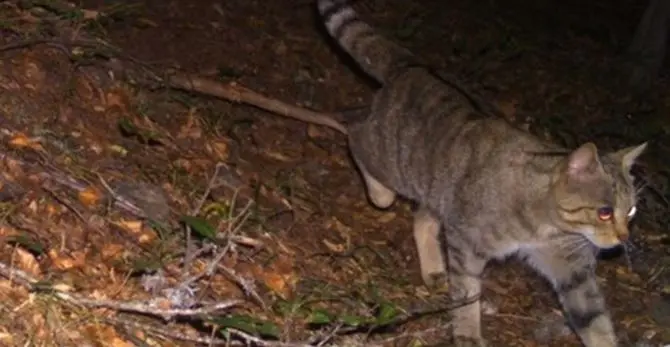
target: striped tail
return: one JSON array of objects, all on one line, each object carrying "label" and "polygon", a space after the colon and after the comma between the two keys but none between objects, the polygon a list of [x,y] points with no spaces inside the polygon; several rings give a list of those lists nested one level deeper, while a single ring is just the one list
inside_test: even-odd
[{"label": "striped tail", "polygon": [[385,83],[395,72],[405,66],[413,64],[416,60],[411,52],[381,35],[372,27],[360,19],[358,15],[347,0],[318,0],[318,10],[323,18],[326,29],[330,34],[348,54],[352,56],[365,72],[381,83]]}]

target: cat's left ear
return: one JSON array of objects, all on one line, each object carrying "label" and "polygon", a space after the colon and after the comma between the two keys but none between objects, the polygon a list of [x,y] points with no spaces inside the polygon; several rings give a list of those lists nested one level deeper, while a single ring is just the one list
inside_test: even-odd
[{"label": "cat's left ear", "polygon": [[632,166],[636,161],[639,156],[644,152],[647,147],[647,142],[642,143],[642,144],[625,148],[611,154],[612,158],[621,163],[622,167],[625,172],[629,172]]}]

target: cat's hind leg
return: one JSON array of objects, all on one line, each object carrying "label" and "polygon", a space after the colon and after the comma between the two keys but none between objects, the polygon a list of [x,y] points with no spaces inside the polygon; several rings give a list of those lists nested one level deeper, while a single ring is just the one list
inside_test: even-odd
[{"label": "cat's hind leg", "polygon": [[364,169],[362,165],[358,165],[363,177],[366,187],[368,197],[373,204],[377,207],[381,209],[385,209],[389,207],[393,204],[396,199],[396,192],[388,188],[381,183]]},{"label": "cat's hind leg", "polygon": [[441,223],[429,211],[421,207],[414,212],[413,229],[414,238],[419,258],[421,275],[425,285],[431,288],[436,288],[445,286],[447,281],[447,277],[444,254],[440,238]]}]

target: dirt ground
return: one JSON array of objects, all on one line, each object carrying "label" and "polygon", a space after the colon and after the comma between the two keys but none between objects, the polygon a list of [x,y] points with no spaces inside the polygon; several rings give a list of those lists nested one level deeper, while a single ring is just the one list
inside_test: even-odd
[{"label": "dirt ground", "polygon": [[[172,71],[188,72],[226,83],[233,81],[263,95],[314,110],[331,111],[367,105],[374,89],[325,41],[310,1],[224,1],[150,0],[134,2],[83,0],[76,7],[55,1],[0,2],[0,80],[2,115],[0,122],[0,212],[0,346],[167,346],[234,345],[282,346],[329,346],[430,346],[448,340],[446,313],[415,318],[401,324],[389,324],[402,310],[423,300],[430,305],[432,295],[421,284],[410,228],[409,204],[400,201],[384,212],[367,203],[361,180],[347,155],[345,138],[332,130],[288,120],[250,106],[199,94],[172,90],[133,76],[165,77]],[[533,132],[571,146],[590,139],[604,150],[650,141],[650,148],[637,172],[645,184],[630,250],[604,258],[597,270],[623,346],[662,346],[670,343],[670,238],[667,213],[668,181],[670,82],[664,74],[646,94],[630,96],[622,82],[620,53],[630,39],[645,4],[630,0],[585,2],[547,0],[425,1],[362,1],[358,9],[374,25],[497,106],[509,118]],[[580,346],[568,328],[549,285],[522,266],[511,261],[489,266],[486,277],[484,327],[492,346]]]}]

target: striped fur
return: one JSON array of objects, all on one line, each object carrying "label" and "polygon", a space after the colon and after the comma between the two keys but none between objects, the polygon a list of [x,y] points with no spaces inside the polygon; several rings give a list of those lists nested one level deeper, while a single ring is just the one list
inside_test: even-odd
[{"label": "striped fur", "polygon": [[[458,87],[441,79],[419,64],[410,52],[380,35],[370,26],[362,21],[346,0],[318,0],[318,7],[328,31],[345,51],[367,72],[383,84],[376,93],[368,116],[347,125],[351,154],[363,176],[369,198],[374,205],[384,209],[394,203],[397,194],[416,201],[419,206],[414,217],[413,231],[424,283],[433,286],[448,280],[450,296],[454,299],[480,294],[482,271],[489,261],[517,255],[551,282],[575,331],[587,347],[617,347],[617,341],[604,299],[598,288],[594,274],[598,249],[618,246],[628,238],[628,222],[635,212],[635,191],[630,170],[637,157],[645,150],[645,144],[602,155],[593,144],[587,143],[572,151],[541,140],[482,110]],[[457,347],[485,345],[480,326],[480,303],[477,301],[453,311],[453,333]],[[443,236],[447,240],[445,253],[440,241]],[[541,155],[550,152],[562,152],[566,155]]]}]

